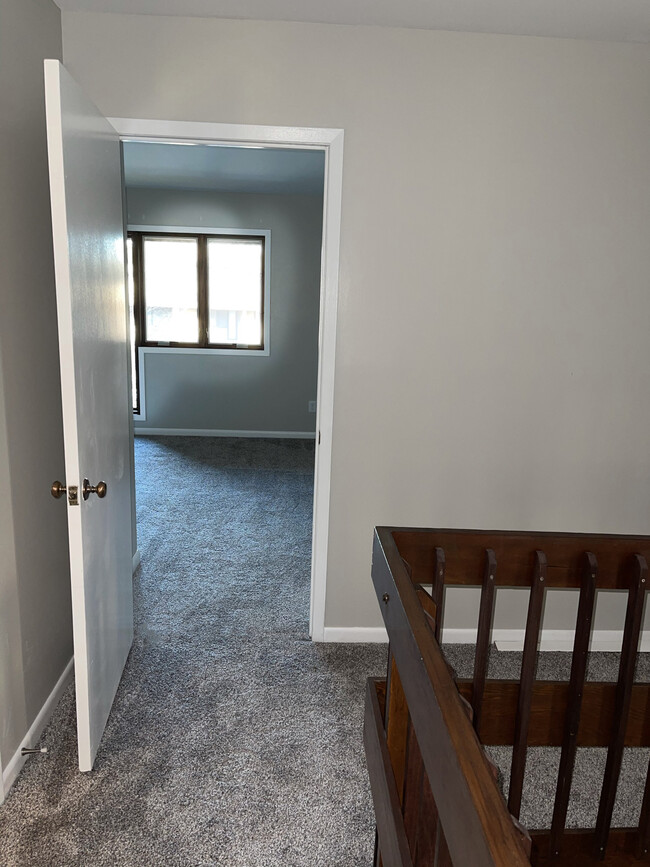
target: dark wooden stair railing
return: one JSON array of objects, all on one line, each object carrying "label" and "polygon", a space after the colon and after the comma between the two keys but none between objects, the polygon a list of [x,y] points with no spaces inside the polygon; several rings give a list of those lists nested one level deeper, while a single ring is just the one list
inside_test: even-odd
[{"label": "dark wooden stair railing", "polygon": [[[610,829],[624,747],[650,746],[650,684],[633,682],[647,581],[650,538],[594,535],[376,528],[371,573],[389,638],[387,679],[368,681],[364,738],[377,824],[375,867],[525,867],[529,865],[626,865],[650,860],[650,766],[637,829]],[[545,590],[564,586],[580,590],[570,682],[537,681],[536,666]],[[473,679],[455,679],[439,647],[444,587],[449,585],[482,587]],[[531,588],[519,682],[489,679],[488,662],[496,588],[500,586]],[[628,603],[617,684],[586,681],[586,664],[597,588],[628,590]],[[529,832],[519,824],[528,746],[562,747],[551,829]],[[576,749],[584,745],[609,748],[596,829],[565,830]],[[496,782],[497,771],[483,749],[484,745],[513,745],[508,806]]]}]

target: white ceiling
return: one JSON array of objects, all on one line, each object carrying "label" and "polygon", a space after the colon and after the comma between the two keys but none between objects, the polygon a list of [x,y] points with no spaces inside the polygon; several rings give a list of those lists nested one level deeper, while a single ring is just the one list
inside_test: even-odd
[{"label": "white ceiling", "polygon": [[297,21],[339,24],[360,24],[428,29],[621,41],[650,42],[650,0],[55,0],[61,9],[121,13],[219,17],[226,18]]},{"label": "white ceiling", "polygon": [[289,149],[194,145],[136,142],[124,142],[124,169],[126,186],[245,193],[284,194],[322,194],[324,179],[324,155],[322,151]]}]

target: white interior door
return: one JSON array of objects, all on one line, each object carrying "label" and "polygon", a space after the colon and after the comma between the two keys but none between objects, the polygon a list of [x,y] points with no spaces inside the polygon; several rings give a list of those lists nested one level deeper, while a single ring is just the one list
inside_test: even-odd
[{"label": "white interior door", "polygon": [[[60,354],[73,615],[79,766],[81,771],[91,771],[132,640],[133,628],[130,461],[127,326],[125,303],[124,240],[120,145],[117,134],[58,61],[45,60],[46,109]],[[93,486],[106,482],[105,497],[83,491],[84,478]]]}]

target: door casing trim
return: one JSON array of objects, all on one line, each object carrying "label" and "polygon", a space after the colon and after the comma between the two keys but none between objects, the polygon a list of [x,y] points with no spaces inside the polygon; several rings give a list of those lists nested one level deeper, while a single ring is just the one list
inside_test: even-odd
[{"label": "door casing trim", "polygon": [[337,314],[339,289],[339,263],[342,193],[344,131],[340,129],[272,126],[108,117],[122,141],[140,141],[179,142],[218,146],[266,146],[323,150],[325,155],[318,361],[316,436],[313,512],[310,611],[310,634],[313,641],[324,641],[330,506]]}]

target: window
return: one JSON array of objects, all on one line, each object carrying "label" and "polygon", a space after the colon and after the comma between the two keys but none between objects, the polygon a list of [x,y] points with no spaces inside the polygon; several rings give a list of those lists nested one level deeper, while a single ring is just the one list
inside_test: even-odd
[{"label": "window", "polygon": [[263,280],[264,252],[264,241],[257,238],[235,238],[224,236],[207,238],[208,308],[209,312],[208,339],[211,345],[241,344],[263,348],[262,314],[263,310],[261,287]]},{"label": "window", "polygon": [[267,243],[270,232],[216,233],[129,231],[127,244],[129,297],[131,320],[133,399],[134,412],[139,412],[140,394],[138,351],[139,347],[252,353],[267,353],[268,325],[265,321]]},{"label": "window", "polygon": [[142,264],[141,282],[144,317],[143,344],[177,343],[198,345],[200,332],[199,321],[199,285],[198,272],[199,268],[198,239],[184,237],[140,236]]}]

